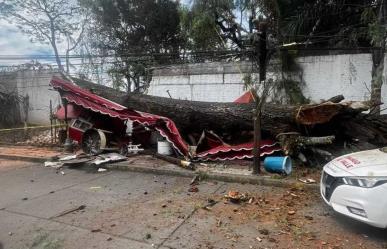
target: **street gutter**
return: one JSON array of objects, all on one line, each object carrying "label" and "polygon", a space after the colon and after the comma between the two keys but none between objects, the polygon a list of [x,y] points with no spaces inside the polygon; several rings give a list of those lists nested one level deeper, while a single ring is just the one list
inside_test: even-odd
[{"label": "street gutter", "polygon": [[[304,184],[295,180],[275,179],[263,176],[245,175],[241,175],[226,173],[218,173],[199,170],[193,171],[182,169],[177,167],[173,169],[157,168],[142,166],[131,165],[126,162],[117,162],[119,163],[105,164],[100,167],[112,170],[116,170],[134,172],[161,175],[177,176],[182,177],[192,178],[197,175],[202,176],[203,180],[213,180],[217,181],[234,183],[259,185],[276,187],[289,188],[295,187],[313,191],[319,191],[319,184]],[[10,160],[17,160],[38,163],[43,163],[49,160],[48,158],[13,155],[0,154],[0,158]]]}]

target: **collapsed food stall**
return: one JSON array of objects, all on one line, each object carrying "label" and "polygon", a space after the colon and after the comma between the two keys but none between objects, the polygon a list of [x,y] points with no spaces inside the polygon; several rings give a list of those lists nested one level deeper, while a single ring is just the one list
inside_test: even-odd
[{"label": "collapsed food stall", "polygon": [[[63,106],[57,113],[58,118],[64,120],[70,120],[69,124],[68,133],[69,137],[77,143],[86,153],[97,154],[103,151],[118,151],[125,154],[133,144],[139,144],[146,148],[150,147],[157,140],[165,140],[170,144],[176,155],[181,156],[188,160],[199,160],[203,161],[212,160],[227,160],[253,158],[253,142],[247,142],[231,145],[224,142],[221,138],[211,131],[204,130],[202,133],[198,142],[195,146],[191,146],[186,142],[173,121],[166,117],[130,109],[124,106],[97,95],[88,90],[81,88],[69,81],[54,76],[50,83],[54,89],[58,91],[62,99]],[[269,155],[281,151],[280,147],[276,142],[269,140],[264,140],[261,144],[261,156]]]}]

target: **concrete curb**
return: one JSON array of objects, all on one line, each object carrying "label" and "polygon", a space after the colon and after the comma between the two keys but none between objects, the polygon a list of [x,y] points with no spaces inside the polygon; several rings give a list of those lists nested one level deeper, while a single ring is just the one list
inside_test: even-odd
[{"label": "concrete curb", "polygon": [[[319,184],[303,184],[293,180],[274,179],[266,177],[261,176],[245,175],[227,174],[217,173],[210,173],[203,171],[198,170],[198,171],[183,170],[178,168],[174,169],[156,168],[144,167],[129,165],[124,162],[119,162],[121,163],[106,164],[102,167],[112,170],[116,170],[134,172],[151,174],[162,175],[177,176],[191,178],[196,175],[200,175],[207,180],[213,180],[225,182],[246,184],[250,184],[276,187],[289,188],[297,186],[303,186],[307,190],[315,191],[319,191]],[[40,158],[24,156],[6,155],[0,154],[0,158],[10,160],[16,160],[40,163],[42,163],[48,160],[47,158]]]},{"label": "concrete curb", "polygon": [[28,156],[18,156],[12,155],[0,154],[0,158],[2,159],[13,160],[27,161],[28,162],[42,163],[48,160],[47,158],[32,157]]},{"label": "concrete curb", "polygon": [[225,182],[246,184],[250,184],[267,186],[287,188],[298,186],[302,185],[305,189],[313,191],[319,191],[319,184],[304,184],[296,181],[290,180],[273,179],[266,177],[261,176],[245,175],[228,174],[216,173],[210,173],[203,171],[195,171],[176,169],[168,169],[156,168],[142,167],[130,165],[121,162],[119,163],[104,165],[104,168],[115,170],[129,171],[133,172],[146,173],[161,175],[167,175],[174,176],[187,177],[191,178],[196,175],[200,175],[207,180],[213,180]]}]

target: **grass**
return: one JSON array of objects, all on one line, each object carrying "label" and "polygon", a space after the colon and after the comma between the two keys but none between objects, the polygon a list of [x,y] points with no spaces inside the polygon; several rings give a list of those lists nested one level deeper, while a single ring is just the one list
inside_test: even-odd
[{"label": "grass", "polygon": [[63,248],[62,241],[55,239],[49,237],[51,236],[47,233],[41,233],[35,237],[31,246],[29,249],[59,249]]}]

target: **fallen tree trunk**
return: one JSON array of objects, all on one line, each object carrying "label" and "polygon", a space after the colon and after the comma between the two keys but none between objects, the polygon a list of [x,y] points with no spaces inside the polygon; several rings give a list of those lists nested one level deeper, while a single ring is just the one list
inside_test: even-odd
[{"label": "fallen tree trunk", "polygon": [[[378,144],[387,144],[387,132],[383,133],[387,126],[386,120],[361,114],[361,112],[370,109],[368,102],[346,102],[334,103],[340,101],[344,98],[340,95],[330,99],[330,101],[319,104],[299,106],[271,104],[266,104],[262,116],[262,129],[264,134],[268,134],[274,137],[280,133],[296,131],[309,136],[315,134],[323,136],[329,135],[346,136],[353,138],[361,137],[364,141],[375,143],[375,137]],[[244,104],[190,101],[159,97],[132,93],[128,94],[108,87],[77,79],[73,79],[77,85],[105,98],[120,104],[131,109],[167,117],[173,120],[182,134],[200,134],[204,130],[211,130],[220,135],[240,134],[244,131],[251,131],[253,127],[252,119],[254,103]]]}]

